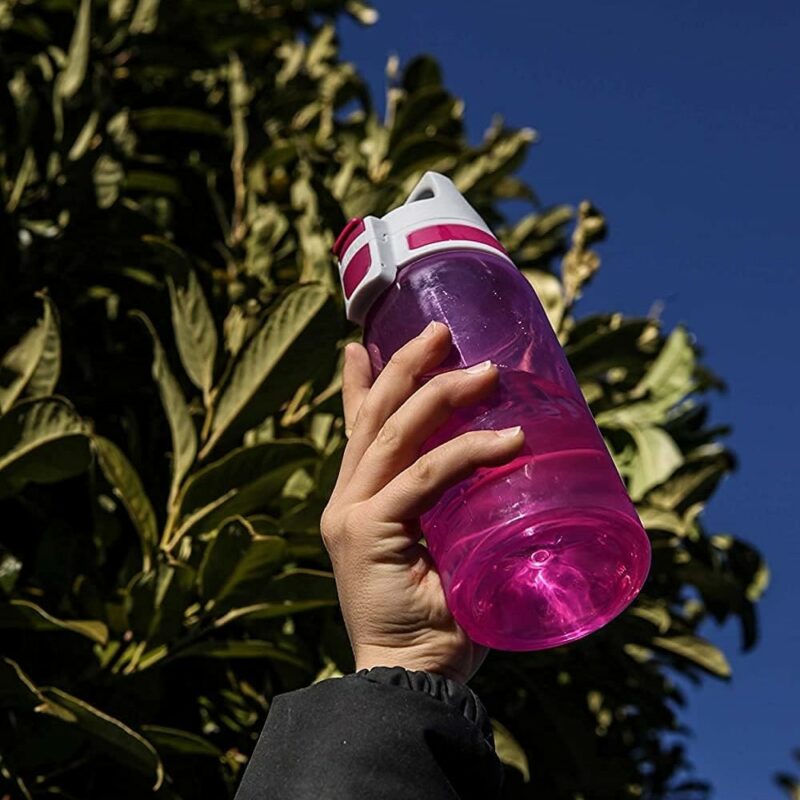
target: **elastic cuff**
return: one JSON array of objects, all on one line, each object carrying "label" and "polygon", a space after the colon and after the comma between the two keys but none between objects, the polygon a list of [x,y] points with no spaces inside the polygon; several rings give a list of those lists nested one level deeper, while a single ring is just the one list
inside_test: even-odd
[{"label": "elastic cuff", "polygon": [[435,673],[409,670],[398,666],[392,667],[379,666],[354,672],[354,676],[374,683],[397,686],[411,690],[424,692],[458,710],[468,720],[478,727],[487,743],[494,749],[495,747],[490,719],[487,711],[474,691],[467,686]]}]

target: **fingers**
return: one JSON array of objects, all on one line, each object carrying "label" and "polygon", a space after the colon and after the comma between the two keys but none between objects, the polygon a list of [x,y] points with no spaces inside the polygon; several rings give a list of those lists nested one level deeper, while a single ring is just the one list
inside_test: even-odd
[{"label": "fingers", "polygon": [[401,521],[418,517],[435,505],[443,492],[470,475],[477,468],[483,466],[495,466],[506,462],[518,453],[525,440],[522,430],[518,430],[511,436],[501,436],[495,431],[470,431],[444,443],[422,456],[392,480],[368,502],[370,518],[377,520]]},{"label": "fingers", "polygon": [[[393,355],[360,402],[356,419],[352,421],[352,430],[341,464],[338,485],[348,485],[356,466],[386,420],[420,385],[421,376],[433,369],[445,358],[450,349],[450,330],[444,323],[433,323],[423,333],[408,342]],[[352,379],[361,389],[354,388],[353,395],[357,398],[366,380],[364,359],[368,355],[365,349],[360,364],[353,367]],[[345,378],[352,377],[349,372],[343,379],[343,393]]]},{"label": "fingers", "polygon": [[368,352],[364,346],[356,342],[351,342],[346,345],[342,379],[342,394],[344,413],[345,434],[349,438],[360,408],[372,384],[372,370]]},{"label": "fingers", "polygon": [[437,375],[407,399],[405,403],[387,419],[355,468],[347,496],[354,501],[366,500],[416,460],[423,445],[430,436],[447,421],[454,409],[474,404],[487,395],[497,384],[499,372],[489,361],[468,369],[451,371]]}]

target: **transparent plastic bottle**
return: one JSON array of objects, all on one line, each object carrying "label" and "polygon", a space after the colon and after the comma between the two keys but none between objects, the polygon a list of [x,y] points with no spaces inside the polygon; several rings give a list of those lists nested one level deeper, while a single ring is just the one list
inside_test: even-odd
[{"label": "transparent plastic bottle", "polygon": [[437,374],[491,359],[501,372],[497,389],[480,403],[457,411],[423,446],[421,454],[464,432],[522,425],[526,442],[513,460],[500,466],[481,468],[446,491],[421,519],[423,535],[437,566],[451,613],[474,641],[504,651],[542,650],[584,637],[613,619],[637,596],[648,574],[651,554],[649,541],[537,295],[474,210],[446,177],[428,172],[412,192],[406,204],[382,217],[350,221],[333,249],[340,261],[348,317],[362,325],[375,377],[395,352],[435,319],[451,328],[452,352],[423,382]]}]

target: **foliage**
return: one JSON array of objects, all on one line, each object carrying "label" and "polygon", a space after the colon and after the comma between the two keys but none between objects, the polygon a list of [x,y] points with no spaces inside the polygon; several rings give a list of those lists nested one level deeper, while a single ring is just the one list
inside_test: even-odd
[{"label": "foliage", "polygon": [[[788,800],[800,800],[800,779],[796,775],[780,772],[775,775],[775,781],[778,786],[783,789]],[[793,753],[794,760],[800,765],[800,749],[796,749]]]},{"label": "foliage", "polygon": [[[538,654],[493,654],[474,684],[495,717],[499,749],[507,763],[507,797],[704,797],[704,784],[688,779],[684,746],[665,735],[686,732],[678,714],[685,699],[672,678],[730,677],[726,656],[697,633],[704,619],[739,618],[746,650],[757,641],[755,605],[767,582],[768,572],[757,551],[732,535],[706,532],[701,510],[735,462],[709,421],[704,395],[719,386],[686,329],[665,332],[657,319],[608,314],[578,319],[574,304],[600,262],[593,246],[605,233],[604,217],[591,205],[545,207],[515,174],[535,136],[495,120],[477,146],[466,137],[461,102],[446,90],[437,63],[427,56],[389,66],[385,117],[380,119],[358,70],[339,56],[333,21],[343,13],[369,24],[376,14],[359,0],[177,0],[0,0],[0,233],[3,353],[0,375],[0,796],[231,797],[274,694],[353,669],[318,525],[344,446],[340,391],[341,348],[360,333],[345,322],[330,245],[348,216],[384,212],[402,200],[425,169],[448,172],[498,234],[543,300],[653,541],[653,569],[642,595],[626,613],[587,640]],[[511,222],[500,209],[505,200],[521,201],[530,211]]]}]

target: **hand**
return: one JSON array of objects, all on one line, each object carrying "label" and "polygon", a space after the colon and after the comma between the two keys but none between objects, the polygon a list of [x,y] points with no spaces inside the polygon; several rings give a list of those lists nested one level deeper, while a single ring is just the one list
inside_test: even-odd
[{"label": "hand", "polygon": [[489,650],[473,642],[449,613],[438,572],[422,539],[419,516],[433,506],[445,490],[467,477],[478,467],[502,464],[516,455],[525,438],[521,431],[501,438],[496,431],[469,431],[454,438],[418,457],[422,445],[446,421],[454,408],[472,405],[490,393],[498,381],[498,369],[489,363],[482,371],[456,370],[440,373],[422,386],[420,378],[438,365],[450,351],[450,330],[444,323],[435,323],[398,350],[373,382],[368,350],[356,342],[346,347],[343,374],[343,399],[346,431],[350,431],[338,478],[320,523],[322,537],[332,561],[343,616],[358,670],[375,666],[396,666],[433,672],[466,683],[478,669]]}]

